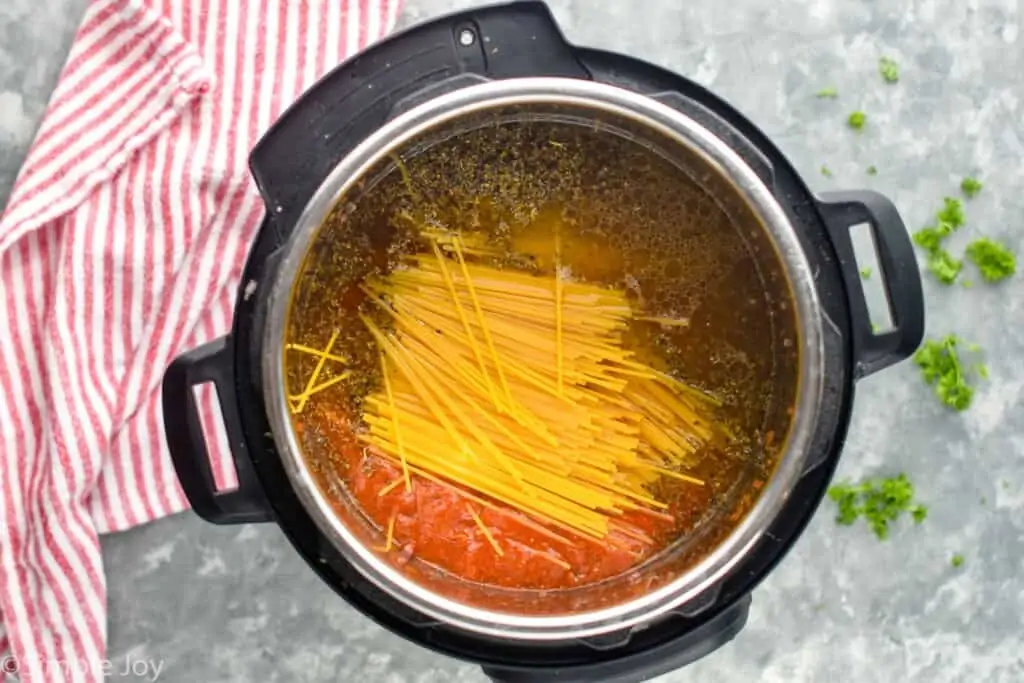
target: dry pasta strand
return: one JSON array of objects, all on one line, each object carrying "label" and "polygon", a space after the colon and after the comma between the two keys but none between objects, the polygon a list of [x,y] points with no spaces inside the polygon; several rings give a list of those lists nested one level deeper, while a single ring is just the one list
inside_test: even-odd
[{"label": "dry pasta strand", "polygon": [[400,457],[403,475],[407,492],[411,492],[412,488],[403,441],[402,440],[398,414],[395,408],[394,399],[392,390],[385,356],[382,352],[380,355],[380,361],[383,379],[392,417],[393,428],[397,444]]},{"label": "dry pasta strand", "polygon": [[376,549],[385,553],[390,552],[393,546],[394,538],[394,530],[397,519],[398,510],[394,509],[389,517],[386,534],[385,545],[382,547],[378,546]]},{"label": "dry pasta strand", "polygon": [[459,240],[454,240],[453,246],[458,258],[474,308],[476,312],[478,321],[489,349],[507,400],[511,403],[511,398],[504,374],[504,370],[500,359],[495,348],[486,319],[481,308],[473,283],[459,246]]},{"label": "dry pasta strand", "polygon": [[432,241],[432,246],[441,272],[452,298],[466,333],[470,346],[479,365],[481,373],[486,381],[495,406],[499,405],[497,396],[469,323],[468,319],[462,307],[452,279],[444,262],[444,257],[436,243]]},{"label": "dry pasta strand", "polygon": [[468,502],[466,506],[472,517],[498,556],[503,556],[503,552],[490,531],[483,522],[480,516]]},{"label": "dry pasta strand", "polygon": [[555,236],[555,270],[554,274],[555,286],[556,341],[558,391],[560,396],[564,394],[564,369],[563,346],[563,308],[562,304],[563,294],[563,287],[561,273],[561,248],[560,231],[556,225]]},{"label": "dry pasta strand", "polygon": [[345,357],[336,353],[329,353],[315,348],[300,344],[292,343],[286,344],[286,349],[298,351],[337,362],[342,363],[347,363],[350,361]]},{"label": "dry pasta strand", "polygon": [[[382,488],[378,493],[378,497],[384,497],[396,489],[404,483],[405,483],[405,477],[399,477]],[[406,490],[411,490],[411,486]]]},{"label": "dry pasta strand", "polygon": [[298,402],[307,399],[313,395],[333,386],[345,380],[351,375],[351,371],[346,371],[334,377],[333,377],[298,395],[291,395],[288,397],[291,402]]},{"label": "dry pasta strand", "polygon": [[331,352],[341,331],[336,329],[332,334],[328,343],[321,356],[320,356],[313,372],[310,376],[298,402],[296,408],[296,412],[301,412],[304,408],[309,398],[311,389],[313,388],[326,362],[328,356]]}]

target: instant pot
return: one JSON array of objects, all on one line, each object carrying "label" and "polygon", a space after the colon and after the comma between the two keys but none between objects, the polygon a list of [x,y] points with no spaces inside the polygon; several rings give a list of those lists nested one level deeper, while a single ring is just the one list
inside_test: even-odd
[{"label": "instant pot", "polygon": [[[862,191],[814,195],[770,140],[724,101],[685,78],[630,57],[569,45],[542,2],[517,2],[454,14],[398,33],[347,61],[306,92],[277,122],[251,153],[251,169],[267,209],[243,273],[230,334],[175,358],[164,377],[163,396],[167,443],[182,487],[197,514],[215,524],[275,522],[317,574],[353,606],[391,631],[434,651],[476,663],[495,681],[641,681],[689,664],[731,640],[745,626],[753,591],[796,541],[822,499],[839,458],[848,425],[856,380],[909,357],[921,342],[924,325],[922,287],[911,240],[893,204],[879,193]],[[717,196],[741,205],[751,218],[749,238],[778,269],[791,294],[798,322],[799,380],[781,460],[755,506],[697,563],[616,603],[571,614],[521,616],[473,608],[391,571],[370,552],[312,479],[288,422],[281,367],[283,322],[300,266],[326,217],[375,165],[446,127],[511,111],[620,122],[639,139],[657,138],[686,156],[695,178]],[[215,384],[238,478],[236,490],[216,490],[193,389],[203,383]],[[873,330],[851,237],[852,226],[869,225],[893,325],[885,330]]]}]

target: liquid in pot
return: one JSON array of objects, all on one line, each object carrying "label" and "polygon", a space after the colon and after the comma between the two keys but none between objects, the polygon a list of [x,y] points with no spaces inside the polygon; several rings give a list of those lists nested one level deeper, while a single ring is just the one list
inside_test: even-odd
[{"label": "liquid in pot", "polygon": [[[308,463],[339,506],[353,506],[377,537],[377,551],[395,566],[424,568],[504,590],[574,588],[622,575],[670,548],[690,546],[695,560],[744,517],[775,468],[791,415],[797,364],[795,322],[785,283],[757,225],[741,223],[687,171],[623,132],[577,122],[511,119],[464,131],[397,157],[336,208],[322,228],[295,287],[286,333],[288,393],[303,400],[292,418]],[[366,284],[407,266],[410,254],[430,252],[423,230],[459,236],[470,249],[465,258],[475,265],[538,278],[555,278],[620,293],[632,311],[621,342],[637,361],[712,396],[707,415],[729,437],[710,439],[681,468],[693,481],[659,475],[646,488],[663,506],[654,514],[625,509],[614,521],[640,533],[614,536],[614,542],[603,542],[559,528],[441,477],[410,475],[411,487],[403,481],[408,468],[366,442],[368,398],[384,391],[379,344],[364,318],[389,331],[395,322],[368,298]]]}]

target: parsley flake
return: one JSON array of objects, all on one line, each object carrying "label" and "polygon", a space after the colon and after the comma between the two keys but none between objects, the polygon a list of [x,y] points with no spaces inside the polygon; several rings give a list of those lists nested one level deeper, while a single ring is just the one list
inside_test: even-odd
[{"label": "parsley flake", "polygon": [[950,285],[955,281],[962,269],[962,261],[953,257],[945,248],[939,248],[930,252],[927,263],[928,270],[943,284]]},{"label": "parsley flake", "polygon": [[965,218],[961,200],[945,196],[942,209],[936,213],[937,224],[917,230],[912,236],[913,241],[928,252],[927,268],[941,283],[949,285],[955,281],[962,269],[962,261],[953,257],[942,245],[944,240],[964,224]]},{"label": "parsley flake", "polygon": [[967,373],[960,358],[958,347],[964,342],[955,335],[948,335],[940,340],[927,340],[914,355],[914,362],[920,369],[922,377],[927,384],[933,386],[936,395],[943,404],[958,411],[966,410],[971,404],[975,389],[967,382]]},{"label": "parsley flake", "polygon": [[938,222],[950,225],[954,231],[963,225],[965,221],[962,202],[958,199],[945,196],[943,208],[938,212],[937,216]]},{"label": "parsley flake", "polygon": [[980,192],[983,186],[977,179],[970,177],[965,177],[962,181],[960,186],[963,193],[967,198],[973,198]]},{"label": "parsley flake", "polygon": [[879,61],[879,72],[886,83],[894,83],[898,82],[899,78],[898,66],[895,60],[888,57],[882,57]]},{"label": "parsley flake", "polygon": [[977,266],[983,278],[989,282],[997,282],[1012,276],[1016,269],[1016,257],[1003,243],[987,238],[979,238],[967,246],[966,252],[967,258]]},{"label": "parsley flake", "polygon": [[846,482],[832,486],[828,491],[828,497],[838,505],[836,522],[847,527],[863,517],[877,537],[882,540],[888,538],[890,531],[890,524],[898,519],[903,513],[909,513],[916,524],[920,524],[927,516],[927,507],[914,502],[914,486],[903,473],[894,477],[867,479],[855,484]]}]

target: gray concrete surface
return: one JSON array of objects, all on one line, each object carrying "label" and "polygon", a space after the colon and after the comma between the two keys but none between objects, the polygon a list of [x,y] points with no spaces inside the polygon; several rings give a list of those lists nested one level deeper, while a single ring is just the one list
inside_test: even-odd
[{"label": "gray concrete surface", "polygon": [[[932,514],[922,527],[900,528],[889,542],[878,542],[863,528],[838,528],[830,505],[822,509],[791,555],[756,593],[750,624],[733,644],[661,683],[763,683],[895,681],[910,683],[1012,683],[1024,681],[1024,335],[1024,278],[995,287],[949,288],[926,281],[929,334],[959,333],[983,346],[991,372],[969,412],[955,415],[940,406],[909,363],[862,382],[841,470],[843,477],[907,471]],[[1021,0],[733,0],[722,2],[552,0],[552,7],[572,41],[631,53],[679,71],[727,97],[773,137],[816,189],[874,187],[893,197],[911,227],[922,226],[965,174],[978,174],[986,184],[983,193],[968,205],[968,226],[953,247],[981,234],[1000,237],[1024,252],[1024,45]],[[239,681],[363,681],[397,683],[484,680],[477,670],[409,646],[352,611],[313,576],[274,527],[215,528],[187,513],[103,540],[109,582],[111,659],[150,658],[166,662],[160,678],[167,683]],[[85,3],[81,0],[5,0],[0,7],[0,207],[32,137]],[[468,4],[451,0],[409,0],[403,24]],[[883,84],[876,70],[881,54],[898,59],[903,74],[898,85]],[[855,108],[868,112],[868,129],[858,136],[845,128],[845,116]],[[838,100],[817,100],[812,94],[825,85],[838,86]],[[957,551],[967,559],[959,570],[949,564]]]}]

